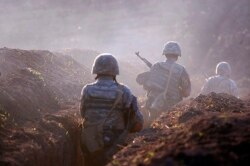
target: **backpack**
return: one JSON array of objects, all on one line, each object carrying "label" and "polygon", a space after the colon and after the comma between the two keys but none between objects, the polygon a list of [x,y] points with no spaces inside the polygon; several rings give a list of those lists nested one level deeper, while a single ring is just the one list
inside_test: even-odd
[{"label": "backpack", "polygon": [[109,113],[106,118],[101,121],[100,122],[95,124],[82,127],[81,132],[81,145],[85,146],[87,148],[88,152],[93,153],[103,149],[105,147],[104,138],[104,127],[105,123],[113,112],[120,101],[121,101],[123,93],[122,89],[122,85],[118,84],[118,96],[115,101]]}]

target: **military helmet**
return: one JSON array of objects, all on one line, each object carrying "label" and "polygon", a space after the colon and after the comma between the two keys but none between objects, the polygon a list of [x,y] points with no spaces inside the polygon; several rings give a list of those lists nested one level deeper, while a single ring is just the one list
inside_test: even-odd
[{"label": "military helmet", "polygon": [[116,59],[112,54],[108,53],[102,53],[95,58],[94,63],[92,69],[92,74],[94,74],[109,75],[114,76],[119,74],[119,70],[118,63]]},{"label": "military helmet", "polygon": [[225,62],[221,62],[217,64],[216,69],[216,74],[224,76],[226,76],[230,77],[231,73],[231,68],[229,63]]},{"label": "military helmet", "polygon": [[161,54],[166,55],[170,54],[174,55],[181,56],[181,49],[178,43],[174,41],[171,41],[167,42],[164,46],[163,53]]}]

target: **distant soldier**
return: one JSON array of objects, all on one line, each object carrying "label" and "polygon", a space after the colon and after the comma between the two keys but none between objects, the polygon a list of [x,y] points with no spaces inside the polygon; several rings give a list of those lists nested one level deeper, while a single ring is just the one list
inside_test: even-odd
[{"label": "distant soldier", "polygon": [[176,63],[176,62],[181,54],[181,50],[179,44],[173,41],[169,41],[171,42],[166,43],[163,50],[163,55],[165,55],[167,59],[165,62],[159,62],[153,65],[150,69],[150,71],[139,74],[136,80],[141,85],[147,90],[147,95],[146,108],[149,110],[151,118],[153,119],[160,115],[161,112],[167,110],[174,105],[181,101],[182,101],[183,97],[189,97],[191,90],[191,85],[189,76],[185,68],[181,65]]},{"label": "distant soldier", "polygon": [[201,94],[203,94],[205,95],[211,92],[220,93],[225,93],[231,95],[232,95],[238,98],[239,96],[238,92],[238,88],[235,82],[231,78],[230,80],[231,72],[231,68],[229,63],[225,62],[221,62],[217,64],[216,69],[216,75],[211,77],[207,79],[203,87],[202,88]]},{"label": "distant soldier", "polygon": [[95,59],[92,70],[92,74],[97,74],[96,78],[96,82],[87,85],[82,88],[81,99],[80,112],[83,119],[83,124],[81,136],[81,145],[86,165],[105,165],[107,162],[117,150],[117,144],[122,144],[128,132],[137,132],[141,130],[143,126],[143,119],[142,115],[138,109],[137,100],[135,96],[130,91],[126,86],[120,84],[116,81],[116,77],[119,73],[119,70],[117,60],[110,54],[105,53],[100,55]]}]

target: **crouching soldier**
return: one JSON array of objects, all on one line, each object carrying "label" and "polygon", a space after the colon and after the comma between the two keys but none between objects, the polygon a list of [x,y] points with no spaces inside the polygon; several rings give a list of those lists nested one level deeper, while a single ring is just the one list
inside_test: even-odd
[{"label": "crouching soldier", "polygon": [[120,84],[116,81],[116,77],[119,73],[119,70],[117,60],[110,54],[105,53],[99,55],[94,62],[92,70],[92,74],[96,74],[96,82],[87,85],[82,89],[80,111],[83,121],[81,136],[81,147],[84,155],[85,165],[105,165],[110,160],[112,156],[118,149],[118,145],[124,143],[127,133],[132,132],[137,132],[141,130],[143,126],[143,117],[138,109],[137,100],[126,86]]},{"label": "crouching soldier", "polygon": [[221,62],[217,64],[216,69],[216,75],[209,78],[206,81],[202,88],[201,93],[201,94],[206,95],[209,93],[213,92],[218,93],[225,93],[236,97],[239,98],[238,88],[237,85],[234,80],[230,79],[231,75],[231,67],[229,63],[225,62]]},{"label": "crouching soldier", "polygon": [[150,113],[150,119],[153,120],[158,117],[161,113],[170,109],[174,105],[183,100],[184,97],[189,97],[191,90],[191,84],[189,76],[185,68],[181,65],[176,62],[181,55],[181,49],[178,43],[173,41],[170,41],[165,44],[163,51],[163,55],[167,58],[165,62],[158,62],[151,67],[149,71],[142,73],[138,75],[136,80],[138,84],[142,85],[147,92],[147,96],[146,107]]}]

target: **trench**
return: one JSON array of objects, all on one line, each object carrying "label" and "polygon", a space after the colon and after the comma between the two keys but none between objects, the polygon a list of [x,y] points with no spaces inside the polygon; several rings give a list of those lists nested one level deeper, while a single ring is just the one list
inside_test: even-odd
[{"label": "trench", "polygon": [[14,126],[10,123],[5,123],[5,126],[1,126],[0,131],[1,140],[0,141],[0,165],[6,166],[11,165],[20,166],[18,165],[56,166],[54,165],[71,166],[82,166],[84,162],[80,147],[80,120],[80,116],[77,109],[71,109],[69,110],[63,110],[53,114],[48,114],[44,115],[41,119],[34,121],[28,121],[23,124],[19,126],[14,125]]}]

